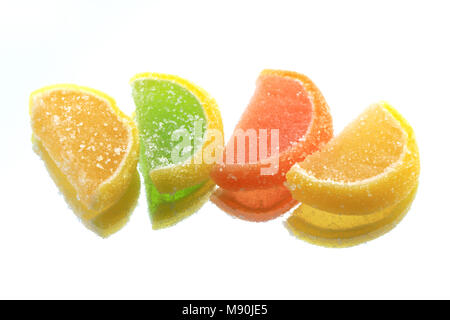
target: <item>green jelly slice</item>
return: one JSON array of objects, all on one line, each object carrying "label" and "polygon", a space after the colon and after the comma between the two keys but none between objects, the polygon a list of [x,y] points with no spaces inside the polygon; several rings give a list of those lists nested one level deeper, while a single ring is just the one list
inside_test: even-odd
[{"label": "green jelly slice", "polygon": [[[189,196],[195,197],[197,192],[201,193],[206,182],[169,194],[161,194],[153,184],[150,177],[150,172],[154,169],[180,163],[192,157],[197,150],[202,147],[203,140],[207,125],[206,118],[202,105],[192,93],[182,86],[172,81],[166,80],[150,79],[142,78],[132,82],[132,93],[136,107],[136,118],[140,139],[140,160],[139,164],[144,180],[150,215],[154,229],[165,227],[173,224],[185,217],[186,213],[169,212],[167,208],[177,208],[176,202]],[[174,159],[173,155],[174,148],[180,149]],[[183,146],[189,145],[189,147],[178,148],[183,138]]]}]

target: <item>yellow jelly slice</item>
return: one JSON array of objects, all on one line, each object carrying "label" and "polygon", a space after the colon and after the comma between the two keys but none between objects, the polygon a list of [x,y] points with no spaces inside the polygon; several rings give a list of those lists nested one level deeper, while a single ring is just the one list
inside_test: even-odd
[{"label": "yellow jelly slice", "polygon": [[413,130],[404,118],[388,104],[383,102],[371,106],[353,122],[345,128],[341,134],[333,139],[319,151],[308,157],[303,162],[295,164],[286,175],[287,185],[296,199],[311,207],[331,213],[362,215],[380,211],[392,206],[405,199],[411,192],[417,183],[420,169],[419,154]]},{"label": "yellow jelly slice", "polygon": [[30,114],[34,140],[39,143],[39,148],[47,153],[48,157],[73,189],[69,196],[80,204],[79,210],[75,210],[82,219],[89,220],[99,215],[115,205],[126,193],[135,176],[139,147],[137,130],[133,121],[119,110],[112,98],[96,90],[80,86],[63,84],[43,88],[32,93],[30,99]]},{"label": "yellow jelly slice", "polygon": [[386,233],[395,227],[402,219],[410,208],[416,194],[417,188],[417,184],[407,197],[396,204],[392,206],[375,213],[364,215],[347,215],[335,214],[316,209],[304,204],[300,205],[286,221],[286,226],[291,233],[297,237],[313,244],[329,247],[348,247],[360,244],[376,238]]}]

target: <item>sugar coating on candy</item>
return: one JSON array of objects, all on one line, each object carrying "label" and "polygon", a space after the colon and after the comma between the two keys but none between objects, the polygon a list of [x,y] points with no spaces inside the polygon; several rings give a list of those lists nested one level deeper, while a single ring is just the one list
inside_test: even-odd
[{"label": "sugar coating on candy", "polygon": [[[297,203],[292,197],[284,185],[286,173],[294,163],[301,161],[308,155],[317,150],[333,136],[332,122],[328,107],[321,93],[311,80],[305,76],[294,72],[274,70],[264,70],[258,78],[255,92],[247,108],[243,114],[224,152],[224,163],[216,166],[210,175],[221,188],[213,194],[211,200],[228,213],[243,219],[254,221],[265,221],[276,217],[288,210]],[[240,146],[237,137],[243,132],[247,132],[251,138],[246,138],[244,163],[237,161],[243,158],[239,151]],[[276,169],[272,173],[266,174],[261,170],[271,165],[271,158]],[[266,158],[261,158],[261,146],[266,146]],[[278,149],[273,149],[273,142],[278,142]],[[272,140],[272,134],[276,134],[276,139]],[[231,151],[232,157],[228,157]],[[253,146],[249,145],[252,140]],[[231,164],[229,158],[233,160]]]},{"label": "sugar coating on candy", "polygon": [[382,210],[393,205],[406,197],[417,183],[420,169],[419,153],[413,130],[407,122],[398,112],[385,102],[381,102],[371,106],[327,145],[304,161],[293,166],[286,176],[288,185],[295,199],[315,208],[331,213],[338,212],[342,214],[368,214]]},{"label": "sugar coating on candy", "polygon": [[[140,138],[145,150],[145,158],[147,159],[149,167],[153,169],[164,166],[175,164],[172,158],[172,150],[180,143],[179,139],[175,140],[171,138],[178,132],[187,132],[188,144],[193,147],[180,150],[180,155],[178,163],[182,162],[192,156],[197,149],[202,145],[206,128],[206,118],[202,106],[196,97],[182,86],[169,80],[144,79],[136,79],[133,84],[133,96],[137,107],[136,112],[136,117],[141,124],[140,134]],[[201,124],[198,128],[194,127],[195,123]],[[194,132],[195,128],[199,132]]]},{"label": "sugar coating on candy", "polygon": [[138,148],[137,131],[132,121],[121,112],[115,104],[114,100],[102,93],[92,89],[71,85],[57,85],[38,90],[31,95],[30,102],[30,115],[34,138],[39,141],[60,172],[74,188],[76,200],[81,202],[86,210],[86,219],[91,218],[99,214],[116,203],[126,191],[132,179],[133,173],[136,169]]},{"label": "sugar coating on candy", "polygon": [[327,179],[335,181],[348,182],[353,182],[367,179],[382,173],[393,164],[398,161],[404,151],[407,139],[407,135],[398,122],[394,119],[392,115],[376,105],[368,109],[347,127],[342,133],[321,149],[320,153],[317,153],[307,158],[301,163],[301,167],[306,171],[318,179]]},{"label": "sugar coating on candy", "polygon": [[44,144],[49,153],[63,173],[68,176],[79,189],[85,189],[87,193],[92,191],[101,183],[110,177],[118,168],[127,150],[130,132],[121,120],[110,110],[106,101],[100,98],[88,94],[80,95],[78,91],[66,90],[55,90],[36,96],[33,101],[32,124],[34,133]]},{"label": "sugar coating on candy", "polygon": [[[140,133],[141,147],[140,166],[144,179],[150,214],[153,228],[158,229],[173,225],[198,210],[208,199],[215,185],[209,178],[210,165],[192,163],[191,159],[204,150],[205,144],[209,141],[211,129],[216,129],[223,133],[220,113],[214,100],[202,89],[182,78],[175,76],[153,73],[136,75],[132,80],[133,96],[136,106],[136,118]],[[177,158],[173,158],[175,149]],[[185,147],[179,149],[180,143]]]}]

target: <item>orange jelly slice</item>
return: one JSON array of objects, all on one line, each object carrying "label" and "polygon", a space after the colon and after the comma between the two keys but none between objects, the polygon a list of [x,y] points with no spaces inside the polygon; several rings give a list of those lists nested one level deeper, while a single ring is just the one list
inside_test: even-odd
[{"label": "orange jelly slice", "polygon": [[83,209],[76,211],[81,218],[88,220],[100,214],[118,202],[126,192],[135,175],[138,155],[138,145],[137,130],[133,122],[118,109],[113,99],[99,91],[74,85],[58,85],[44,88],[32,93],[30,100],[30,108],[31,122],[34,138],[48,155],[48,157],[74,190],[74,196]]},{"label": "orange jelly slice", "polygon": [[[262,221],[274,218],[285,212],[297,203],[283,184],[285,180],[285,173],[297,162],[301,162],[308,155],[319,149],[321,145],[329,141],[333,135],[332,121],[328,106],[320,91],[310,79],[303,75],[294,72],[274,70],[264,70],[259,76],[255,93],[240,120],[231,139],[225,148],[223,164],[217,164],[211,174],[212,178],[221,188],[213,194],[212,201],[228,213],[246,220],[257,221]],[[262,172],[272,163],[276,164],[276,170],[268,174]],[[245,142],[244,157],[240,151],[239,139]],[[245,141],[237,136],[244,134]],[[274,142],[278,143],[277,148],[272,148]],[[262,153],[260,147],[265,147],[266,151]],[[261,158],[261,154],[265,154],[266,158]]]}]

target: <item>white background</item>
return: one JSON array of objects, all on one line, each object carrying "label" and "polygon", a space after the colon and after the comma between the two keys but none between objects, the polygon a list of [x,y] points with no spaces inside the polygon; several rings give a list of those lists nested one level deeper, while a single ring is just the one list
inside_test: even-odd
[{"label": "white background", "polygon": [[[449,246],[450,211],[448,206],[450,90],[450,9],[448,1],[255,1],[73,1],[8,1],[0,0],[0,128],[1,132],[0,183],[0,298],[287,298],[450,298],[450,269]],[[308,75],[322,91],[330,106],[337,133],[370,104],[379,100],[387,100],[407,118],[415,129],[421,153],[422,169],[419,192],[410,212],[397,228],[377,240],[350,249],[328,249],[311,245],[292,237],[282,224],[288,215],[270,222],[257,224],[233,219],[208,202],[198,213],[172,228],[152,232],[143,194],[129,224],[105,241],[84,228],[67,206],[48,175],[41,160],[31,151],[28,98],[31,91],[48,84],[67,82],[93,87],[112,95],[124,111],[130,114],[134,108],[128,81],[135,73],[149,71],[178,74],[204,87],[219,102],[228,138],[252,94],[258,73],[265,67],[292,70]]]}]

